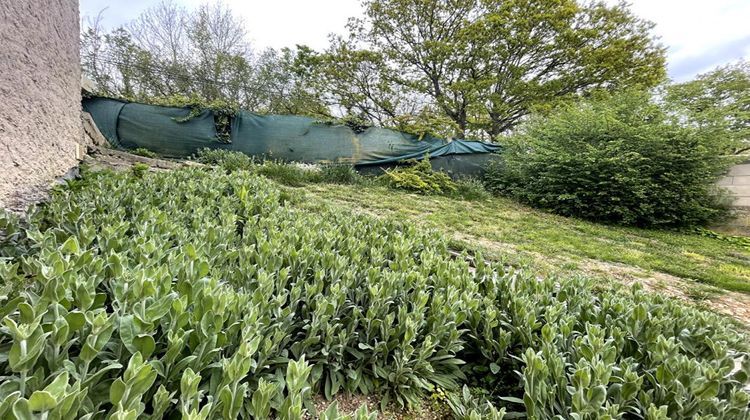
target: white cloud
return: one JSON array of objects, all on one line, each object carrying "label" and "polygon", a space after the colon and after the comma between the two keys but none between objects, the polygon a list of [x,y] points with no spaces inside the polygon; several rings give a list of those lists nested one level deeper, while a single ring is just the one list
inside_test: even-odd
[{"label": "white cloud", "polygon": [[267,0],[263,1],[227,0],[227,4],[245,19],[253,43],[259,47],[291,47],[297,44],[305,44],[318,49],[326,48],[327,42],[328,33],[344,33],[346,24],[349,17],[361,15],[361,7],[358,0]]},{"label": "white cloud", "polygon": [[678,80],[689,79],[697,73],[708,70],[713,67],[748,56],[750,52],[750,25],[748,21],[750,14],[750,0],[631,0],[633,10],[638,16],[656,22],[655,33],[660,36],[663,44],[668,47],[668,59],[671,76]]},{"label": "white cloud", "polygon": [[[717,65],[750,56],[750,0],[632,0],[632,9],[638,15],[656,23],[655,33],[660,36],[663,44],[668,47],[668,59],[671,78],[678,80],[686,80]],[[246,21],[251,40],[256,48],[272,47],[277,48],[304,44],[320,49],[326,46],[328,33],[344,33],[347,18],[361,14],[360,0],[226,0],[227,4]],[[158,0],[81,0],[81,15],[95,16],[104,6],[110,6],[105,12],[105,25],[117,26],[135,17],[148,6],[156,4]],[[202,0],[178,0],[190,7],[196,6]],[[612,3],[618,0],[606,0]]]},{"label": "white cloud", "polygon": [[[361,15],[362,9],[359,0],[226,0],[222,1],[246,22],[251,41],[256,48],[261,49],[267,47],[281,48],[304,44],[320,49],[326,47],[329,33],[344,33],[348,18]],[[107,8],[103,14],[103,23],[109,27],[115,27],[135,18],[144,10],[159,3],[159,0],[80,0],[81,16],[95,17],[100,10]],[[203,0],[176,0],[190,9],[206,2]]]}]

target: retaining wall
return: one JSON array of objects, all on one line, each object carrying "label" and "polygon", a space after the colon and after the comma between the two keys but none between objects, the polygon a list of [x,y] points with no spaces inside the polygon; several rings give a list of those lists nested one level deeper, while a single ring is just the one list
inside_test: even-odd
[{"label": "retaining wall", "polygon": [[750,208],[750,160],[749,160],[741,164],[734,166],[727,175],[718,183],[734,194],[735,198],[734,206],[744,208]]}]

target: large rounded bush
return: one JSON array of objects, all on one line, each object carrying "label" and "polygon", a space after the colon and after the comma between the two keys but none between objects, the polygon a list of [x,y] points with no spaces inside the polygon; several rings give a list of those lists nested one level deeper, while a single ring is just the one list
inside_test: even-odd
[{"label": "large rounded bush", "polygon": [[627,92],[611,96],[603,96],[584,102],[563,107],[547,116],[535,116],[507,141],[503,162],[488,168],[487,179],[489,189],[512,196],[524,202],[567,216],[574,216],[606,222],[643,226],[687,225],[702,224],[726,213],[715,182],[731,163],[719,155],[725,139],[711,135],[698,128],[686,126],[671,118],[657,105],[653,103],[647,93]]}]

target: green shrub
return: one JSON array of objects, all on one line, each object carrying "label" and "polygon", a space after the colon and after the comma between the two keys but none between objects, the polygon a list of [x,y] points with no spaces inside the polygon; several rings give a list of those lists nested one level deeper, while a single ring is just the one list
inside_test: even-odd
[{"label": "green shrub", "polygon": [[142,178],[145,174],[145,173],[149,171],[150,167],[149,165],[142,163],[139,162],[132,165],[131,170],[132,175],[137,178]]},{"label": "green shrub", "polygon": [[[504,266],[486,263],[478,253],[472,265],[450,253],[445,239],[433,232],[332,208],[310,210],[288,206],[279,187],[249,172],[185,168],[136,178],[126,174],[89,174],[85,184],[57,189],[51,201],[28,216],[28,225],[11,228],[31,252],[1,262],[3,281],[30,285],[2,298],[0,341],[0,417],[229,418],[302,418],[312,394],[377,393],[384,400],[412,406],[438,388],[462,394],[449,401],[458,416],[500,418],[502,414],[532,418],[637,418],[660,413],[661,417],[747,419],[750,396],[742,389],[750,374],[748,339],[723,318],[635,288],[629,291],[601,290],[585,279],[539,279],[534,273],[506,272]],[[464,385],[487,390],[476,395],[459,391]],[[357,419],[373,417],[362,410]],[[325,419],[338,416],[332,408]]]},{"label": "green shrub", "polygon": [[253,159],[246,155],[242,153],[228,153],[224,160],[222,161],[221,166],[229,172],[232,172],[240,170],[251,170],[254,163]]},{"label": "green shrub", "polygon": [[425,157],[424,159],[415,161],[409,166],[401,166],[385,171],[381,178],[386,184],[395,189],[401,189],[415,192],[423,194],[445,194],[454,193],[457,189],[456,185],[446,173],[439,171],[434,171],[430,163],[429,157]]},{"label": "green shrub", "polygon": [[504,152],[504,163],[489,166],[486,180],[490,189],[516,198],[526,203],[564,215],[580,217],[605,222],[644,226],[698,225],[715,219],[726,213],[714,182],[727,169],[728,161],[719,157],[725,141],[696,128],[682,126],[668,117],[645,93],[626,92],[613,96],[607,96],[562,108],[545,118],[537,117],[528,122],[518,134],[508,140]]},{"label": "green shrub", "polygon": [[149,158],[157,158],[158,156],[156,153],[146,148],[140,147],[130,151],[130,153],[141,156]]},{"label": "green shrub", "polygon": [[357,184],[363,182],[363,177],[351,165],[339,164],[332,165],[326,165],[322,167],[320,175],[321,175],[321,182],[340,184]]},{"label": "green shrub", "polygon": [[234,153],[229,151],[220,149],[203,148],[199,149],[196,155],[192,156],[192,159],[200,163],[208,165],[220,165],[228,153]]},{"label": "green shrub", "polygon": [[322,178],[320,170],[316,166],[304,167],[296,164],[281,162],[267,160],[255,167],[254,172],[285,185],[295,187],[299,187],[309,183],[313,183],[320,182]]},{"label": "green shrub", "polygon": [[226,150],[203,148],[198,153],[195,159],[197,162],[209,165],[220,166],[229,172],[241,170],[251,170],[255,164],[254,160],[244,153]]},{"label": "green shrub", "polygon": [[471,177],[467,177],[465,178],[461,178],[455,181],[456,188],[452,195],[459,199],[470,200],[484,200],[490,198],[491,194],[487,190],[481,180]]}]

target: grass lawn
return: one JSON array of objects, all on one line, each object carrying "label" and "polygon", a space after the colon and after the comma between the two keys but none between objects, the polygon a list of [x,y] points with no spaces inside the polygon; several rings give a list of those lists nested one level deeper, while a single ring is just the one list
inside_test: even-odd
[{"label": "grass lawn", "polygon": [[320,199],[310,201],[305,205],[314,206],[328,202],[379,215],[409,219],[423,225],[443,231],[468,247],[481,249],[486,257],[497,259],[508,259],[512,263],[530,263],[550,269],[576,270],[591,260],[623,264],[651,272],[664,273],[690,281],[718,287],[727,290],[750,293],[750,251],[725,240],[676,231],[639,229],[604,225],[553,215],[533,209],[503,198],[495,198],[479,201],[458,201],[449,197],[417,195],[376,186],[312,184],[295,190]]}]

